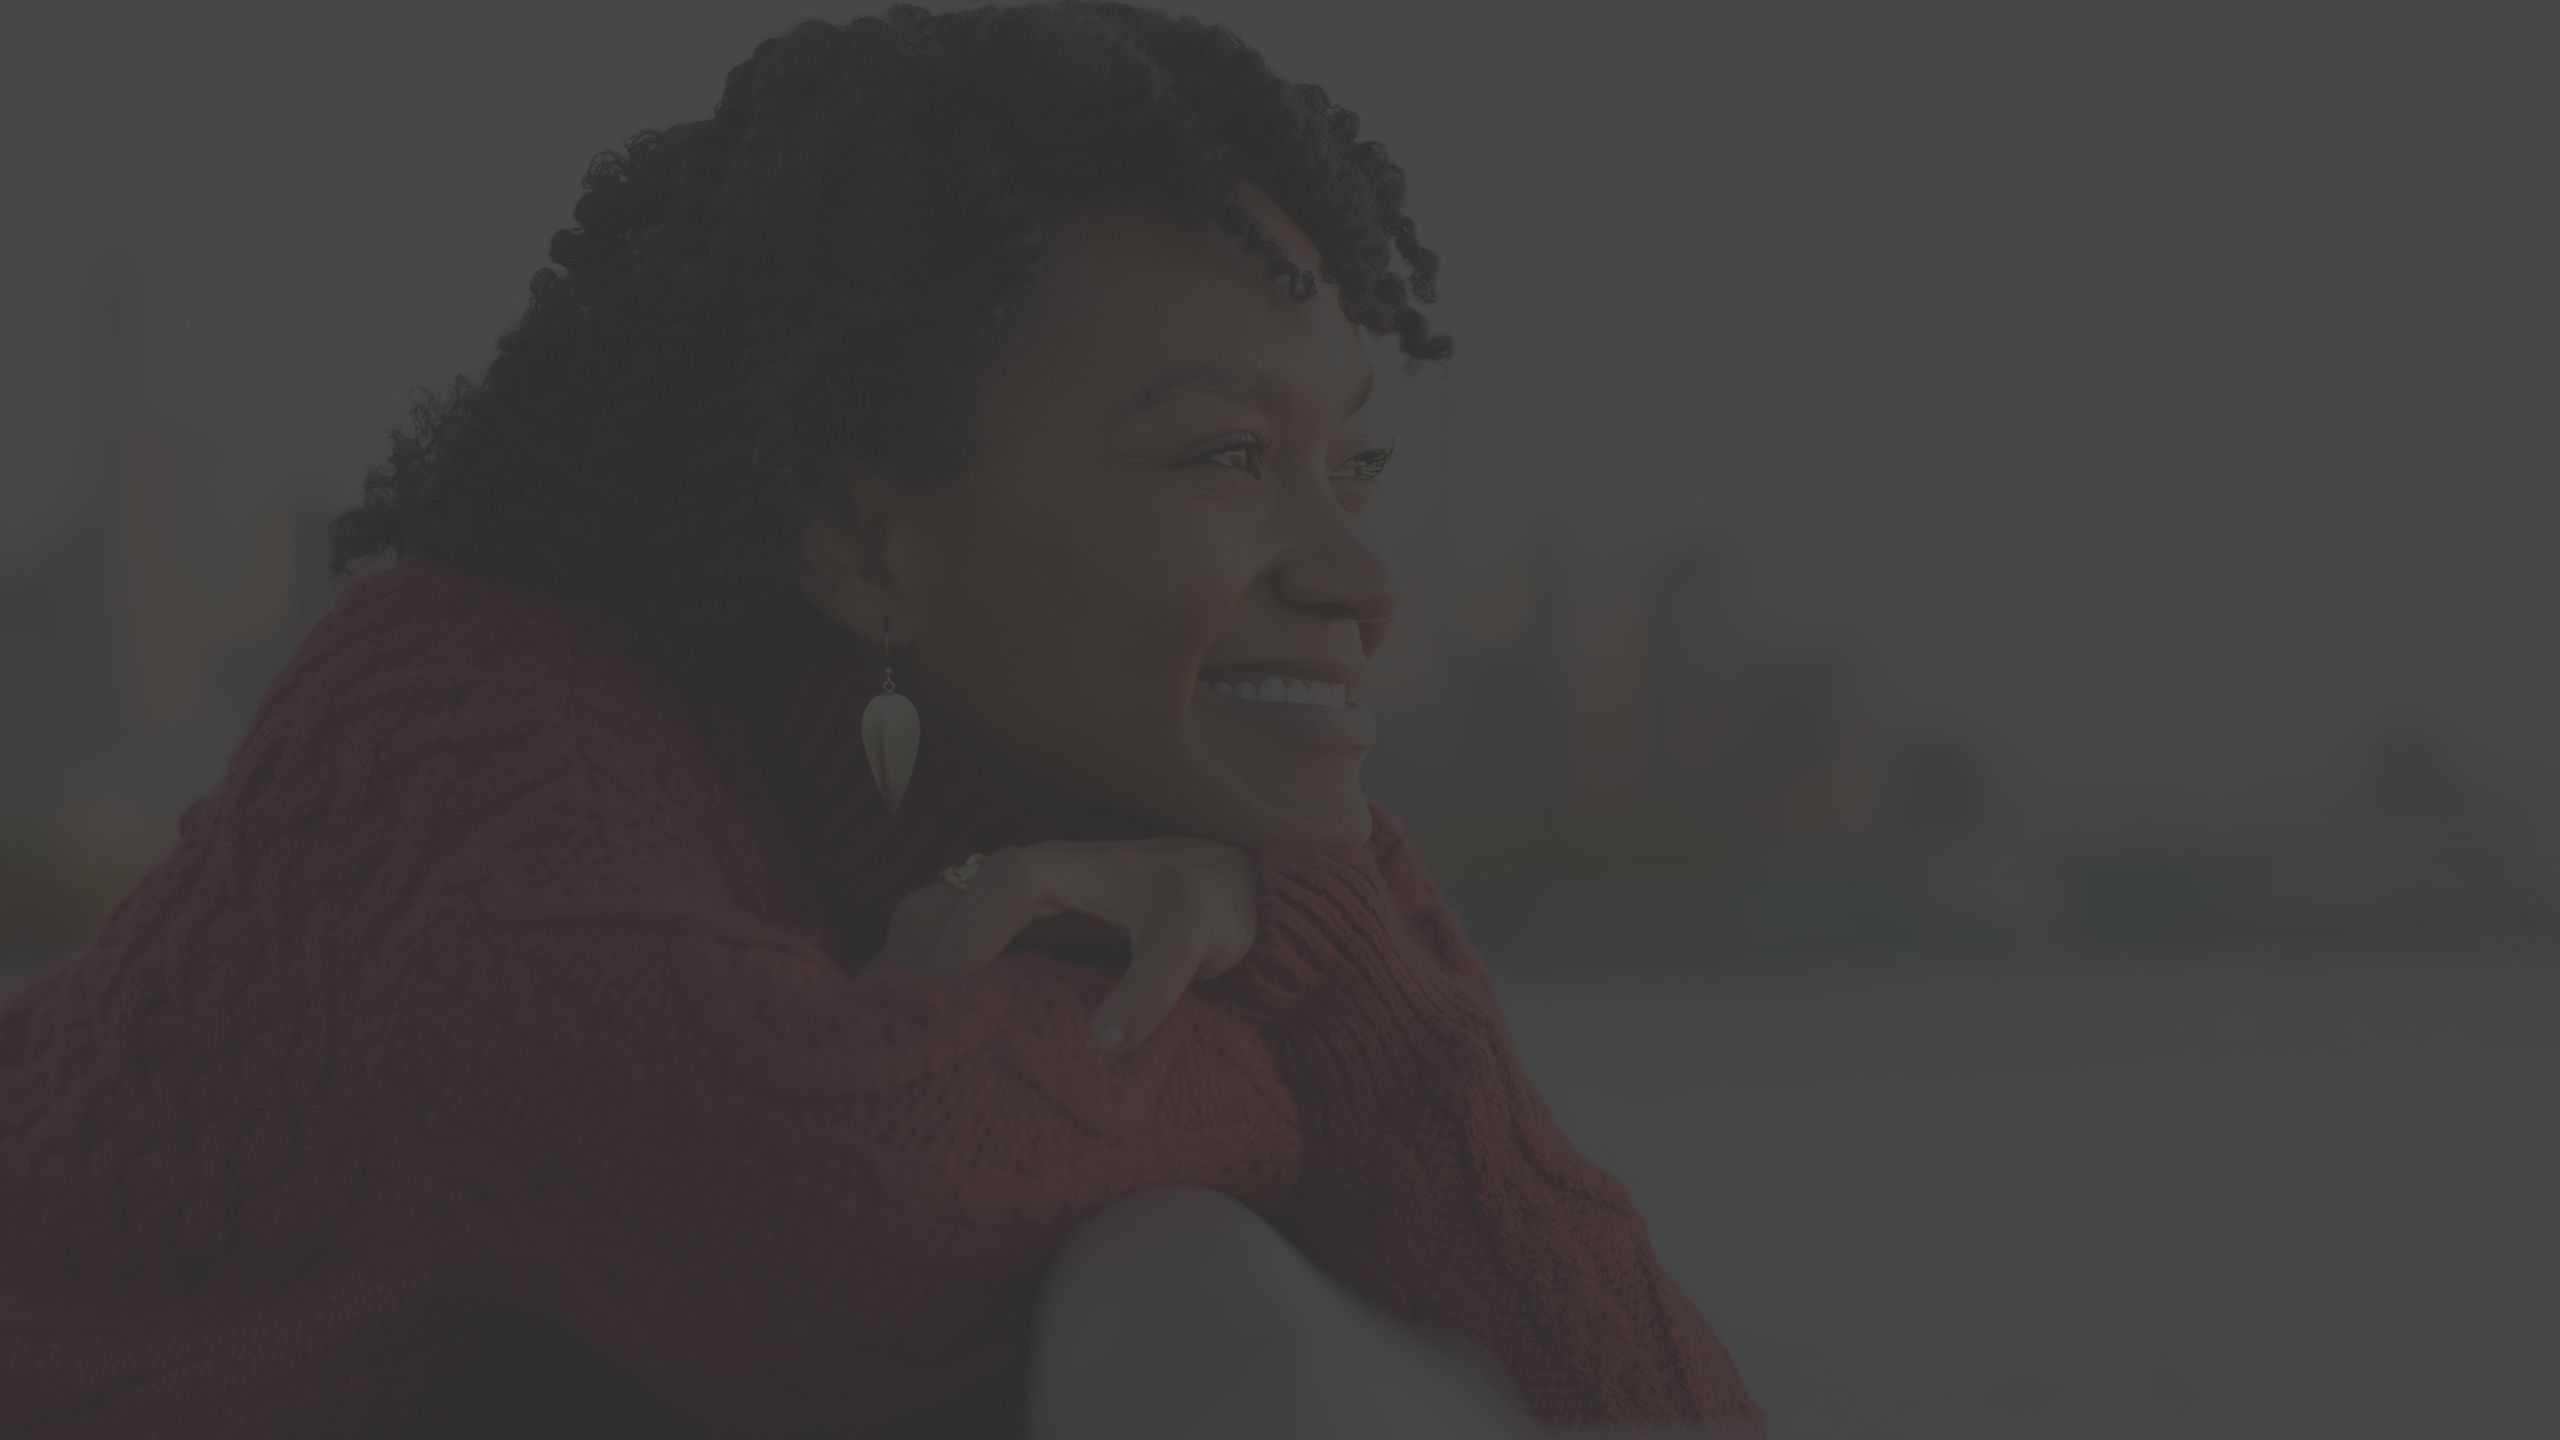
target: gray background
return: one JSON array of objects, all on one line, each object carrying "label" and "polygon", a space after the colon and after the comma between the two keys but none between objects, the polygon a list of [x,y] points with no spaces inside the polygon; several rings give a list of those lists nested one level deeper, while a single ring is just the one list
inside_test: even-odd
[{"label": "gray background", "polygon": [[[1860,7],[1238,3],[1195,5],[1354,108],[1404,165],[1461,351],[1448,377],[1385,378],[1401,449],[1378,513],[1408,582],[1407,619],[1382,663],[1377,788],[1449,862],[1559,1114],[1637,1189],[1673,1262],[1790,1436],[2551,1434],[2555,1183],[2549,1156],[2560,803],[2553,153],[2544,52],[2456,8]],[[42,964],[159,854],[318,603],[313,526],[352,497],[415,388],[480,371],[597,150],[708,110],[726,70],[805,6],[276,4],[23,6],[0,24],[0,102],[13,200],[0,243],[0,832],[0,963]],[[1808,746],[1829,758],[1752,805],[1620,745],[1636,631],[1751,715],[1793,659],[1837,677],[1809,718],[1700,732],[1747,779]],[[1911,812],[1899,746],[1952,736],[1985,795],[1934,819]],[[1725,861],[1615,884],[1610,837],[1717,834]],[[1701,593],[1611,587],[1685,545],[1713,552],[1725,578]],[[1470,842],[1508,826],[1568,837],[1529,887]],[[2418,799],[2377,803],[2376,745],[2417,734]]]}]

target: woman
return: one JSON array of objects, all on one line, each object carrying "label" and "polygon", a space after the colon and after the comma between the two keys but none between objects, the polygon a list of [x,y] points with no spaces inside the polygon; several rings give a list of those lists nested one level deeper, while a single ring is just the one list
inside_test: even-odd
[{"label": "woman", "polygon": [[[1406,298],[1433,299],[1435,262],[1401,214],[1402,172],[1315,88],[1286,86],[1228,32],[1130,6],[1070,3],[801,25],[733,72],[711,120],[644,135],[600,165],[484,380],[427,409],[334,532],[339,561],[397,559],[350,582],[269,690],[225,776],[90,950],[1,1010],[0,1432],[16,1435],[1019,1433],[1249,1433],[1280,1410],[1218,1416],[1207,1374],[1280,1407],[1352,1391],[1501,1425],[1495,1387],[1413,1355],[1470,1354],[1540,1425],[1759,1425],[1726,1352],[1662,1270],[1623,1188],[1573,1151],[1522,1074],[1481,967],[1410,845],[1359,788],[1372,725],[1355,700],[1396,598],[1359,518],[1388,450],[1362,431],[1362,333],[1398,336],[1410,362],[1449,354]],[[1376,1340],[1320,1331],[1369,1313]],[[1175,1333],[1180,1372],[1147,1377]]]}]

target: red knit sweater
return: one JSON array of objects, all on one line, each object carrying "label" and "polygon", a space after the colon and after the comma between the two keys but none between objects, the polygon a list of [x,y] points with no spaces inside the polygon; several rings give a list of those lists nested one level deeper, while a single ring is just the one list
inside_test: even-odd
[{"label": "red knit sweater", "polygon": [[413,561],[350,583],[269,690],[217,789],[184,812],[177,848],[120,907],[93,946],[0,1005],[0,1434],[41,1436],[1019,1434],[1027,1320],[1043,1265],[1079,1221],[1119,1194],[1179,1182],[1232,1192],[1388,1312],[1483,1347],[1549,1423],[1761,1425],[1726,1351],[1662,1269],[1624,1187],[1576,1153],[1522,1074],[1478,958],[1387,816],[1368,846],[1261,850],[1258,942],[1242,966],[1196,989],[1130,1057],[1104,1055],[1085,1028],[1111,972],[1026,948],[961,981],[862,971],[900,897],[964,854],[1069,831],[1004,799],[930,732],[907,802],[892,820],[870,792],[857,716],[877,680],[863,646],[810,611],[793,614],[713,685],[685,686],[643,660],[604,613]]}]

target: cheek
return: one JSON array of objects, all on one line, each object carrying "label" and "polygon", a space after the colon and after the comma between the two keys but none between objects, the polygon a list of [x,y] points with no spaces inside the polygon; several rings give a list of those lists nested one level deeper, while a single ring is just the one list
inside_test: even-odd
[{"label": "cheek", "polygon": [[1093,627],[1076,649],[1090,658],[1096,672],[1116,676],[1123,703],[1109,707],[1143,726],[1164,713],[1187,714],[1191,684],[1204,660],[1217,651],[1237,609],[1237,595],[1215,575],[1156,570],[1148,572],[1124,571],[1105,590],[1098,582],[1088,606],[1060,607],[1079,617],[1070,623]]},{"label": "cheek", "polygon": [[1110,680],[1133,703],[1160,706],[1174,679],[1187,685],[1204,657],[1217,650],[1252,588],[1254,569],[1233,543],[1210,527],[1169,525],[1165,516],[1145,515],[1120,525],[1025,546],[1009,591],[1012,614],[988,617],[1016,637],[1015,649],[1046,674]]},{"label": "cheek", "polygon": [[943,566],[933,611],[947,621],[953,670],[948,691],[985,740],[1063,789],[1097,780],[1117,790],[1190,748],[1191,683],[1205,657],[1235,648],[1228,642],[1258,576],[1256,547],[1215,507],[1187,506],[1170,496],[1162,505],[1134,505],[1112,514],[1091,506],[1040,513],[1037,503],[1010,506],[1015,522],[974,536],[964,563]]},{"label": "cheek", "polygon": [[1057,744],[1082,748],[1129,736],[1129,743],[1161,748],[1188,708],[1191,682],[1204,658],[1218,651],[1251,587],[1220,564],[1204,562],[1197,546],[1173,555],[1188,564],[1168,564],[1165,552],[1132,553],[1122,547],[1025,546],[1009,564],[982,566],[934,607],[949,637],[950,689],[968,694],[972,709],[987,712],[993,727],[1026,739],[1044,734]]},{"label": "cheek", "polygon": [[1220,648],[1220,641],[1232,630],[1247,588],[1222,573],[1206,572],[1169,576],[1161,591],[1160,610],[1164,617],[1166,649],[1174,651],[1185,670],[1184,679],[1190,679],[1201,662]]}]

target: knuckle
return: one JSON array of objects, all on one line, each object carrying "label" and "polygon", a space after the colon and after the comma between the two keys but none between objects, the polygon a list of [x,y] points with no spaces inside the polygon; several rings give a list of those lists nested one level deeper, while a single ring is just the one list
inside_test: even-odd
[{"label": "knuckle", "polygon": [[1213,889],[1201,875],[1187,867],[1166,867],[1155,874],[1151,895],[1160,911],[1170,916],[1181,916],[1186,921],[1212,907]]}]

